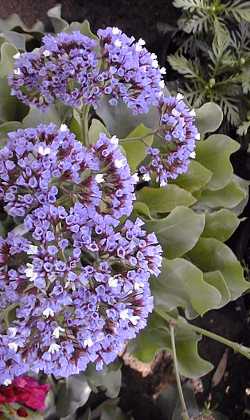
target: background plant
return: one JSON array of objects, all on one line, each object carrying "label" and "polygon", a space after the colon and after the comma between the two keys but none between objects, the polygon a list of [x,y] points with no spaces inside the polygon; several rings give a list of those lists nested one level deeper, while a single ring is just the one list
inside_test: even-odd
[{"label": "background plant", "polygon": [[192,105],[196,107],[201,105],[206,101],[213,101],[220,105],[229,125],[238,128],[238,134],[242,136],[246,134],[249,127],[248,113],[249,107],[249,93],[250,81],[249,77],[250,55],[249,33],[250,5],[249,1],[231,1],[225,2],[214,0],[205,1],[201,0],[193,1],[177,0],[172,3],[182,12],[177,28],[173,30],[172,40],[177,46],[176,54],[170,54],[167,58],[170,65],[179,75],[177,89],[180,88],[185,94]]}]

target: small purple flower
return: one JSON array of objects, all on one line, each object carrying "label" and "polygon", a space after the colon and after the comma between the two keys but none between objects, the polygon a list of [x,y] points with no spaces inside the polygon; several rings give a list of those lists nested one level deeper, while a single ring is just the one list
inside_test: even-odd
[{"label": "small purple flower", "polygon": [[[1,324],[0,357],[2,364],[0,371],[0,382],[13,378],[19,372],[30,370],[37,370],[60,377],[78,373],[86,369],[89,362],[95,363],[97,370],[113,361],[124,346],[127,340],[133,338],[146,325],[148,314],[152,311],[153,303],[148,281],[151,274],[158,276],[161,263],[161,249],[154,234],[147,234],[142,228],[143,223],[138,219],[134,222],[127,220],[124,225],[116,227],[105,223],[105,216],[98,215],[95,220],[86,217],[84,205],[78,203],[69,209],[64,208],[65,219],[61,219],[54,205],[48,204],[36,209],[26,217],[30,230],[27,234],[29,240],[10,234],[6,240],[0,238],[0,262],[1,266],[0,285],[1,294],[0,309],[6,309],[10,305],[16,306],[16,317],[9,325]],[[47,230],[56,233],[53,241],[47,241]],[[36,238],[37,228],[40,228],[40,239]],[[102,230],[95,229],[99,222]],[[77,225],[78,229],[71,229]]]},{"label": "small purple flower", "polygon": [[109,27],[97,32],[99,40],[95,41],[77,31],[70,33],[60,33],[55,36],[47,34],[42,40],[42,46],[39,50],[29,53],[23,53],[16,61],[14,70],[9,77],[9,84],[11,88],[11,94],[16,96],[25,104],[35,106],[43,110],[57,99],[73,107],[79,107],[86,104],[96,107],[100,98],[108,94],[110,105],[117,105],[119,100],[123,101],[135,114],[147,112],[150,106],[157,104],[162,88],[161,71],[158,67],[158,63],[155,55],[149,53],[144,46],[145,42],[140,39],[137,43],[133,37],[129,37],[116,28]]},{"label": "small purple flower", "polygon": [[[42,124],[35,128],[22,129],[9,133],[9,140],[4,148],[0,150],[0,200],[4,202],[6,212],[12,216],[24,217],[28,213],[38,207],[39,219],[47,219],[40,206],[46,203],[52,204],[51,208],[62,221],[67,217],[63,206],[52,206],[65,200],[71,205],[77,201],[85,206],[85,217],[95,217],[99,214],[106,214],[106,221],[115,223],[123,215],[129,216],[132,210],[132,203],[134,199],[134,182],[126,159],[122,154],[113,138],[109,140],[105,134],[101,134],[96,144],[88,149],[76,140],[74,135],[66,128],[61,129],[53,124],[46,125]],[[72,231],[78,228],[69,215],[68,220]],[[36,239],[40,240],[40,232],[37,228]],[[48,235],[53,239],[53,232],[48,231]]]},{"label": "small purple flower", "polygon": [[146,180],[150,179],[152,173],[161,186],[166,185],[169,179],[176,179],[181,174],[187,172],[190,160],[195,151],[196,142],[200,137],[194,119],[194,114],[188,107],[182,99],[182,94],[175,97],[162,97],[159,102],[160,118],[160,122],[157,134],[161,140],[161,144],[157,147],[151,147],[147,149],[147,158],[145,163],[140,169],[141,176]]}]

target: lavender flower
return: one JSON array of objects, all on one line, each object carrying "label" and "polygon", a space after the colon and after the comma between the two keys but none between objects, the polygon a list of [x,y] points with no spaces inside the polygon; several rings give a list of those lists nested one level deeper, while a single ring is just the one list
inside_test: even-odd
[{"label": "lavender flower", "polygon": [[69,207],[79,200],[89,211],[109,215],[118,220],[123,215],[129,216],[132,210],[132,202],[134,198],[134,183],[127,161],[118,148],[117,139],[113,138],[109,140],[105,134],[101,134],[99,139],[94,146],[88,149],[76,140],[74,135],[64,125],[59,129],[53,124],[46,125],[42,124],[35,128],[21,129],[8,134],[9,140],[4,148],[0,150],[0,200],[4,202],[6,212],[13,216],[23,217],[29,212],[45,203],[58,203],[67,201]]},{"label": "lavender flower", "polygon": [[121,228],[115,228],[103,222],[102,215],[95,220],[89,217],[86,209],[82,204],[78,203],[69,210],[49,204],[36,209],[24,221],[31,233],[29,240],[21,239],[12,235],[0,242],[1,304],[2,309],[7,309],[11,305],[16,308],[16,318],[7,325],[2,320],[0,344],[0,382],[2,383],[29,370],[38,371],[65,377],[85,370],[89,362],[95,363],[97,369],[101,369],[103,365],[112,362],[123,348],[126,340],[133,338],[139,330],[145,327],[148,314],[152,311],[153,304],[148,281],[151,274],[158,275],[161,262],[161,249],[154,234],[147,234],[141,227],[142,223],[139,219],[134,222],[128,221]]},{"label": "lavender flower", "polygon": [[166,185],[169,179],[176,179],[178,175],[187,172],[190,160],[194,153],[196,142],[200,137],[194,121],[194,112],[190,111],[188,107],[182,99],[182,94],[175,97],[162,97],[159,102],[160,115],[161,114],[159,127],[157,133],[159,140],[156,147],[151,147],[147,149],[148,157],[145,164],[140,169],[140,173],[144,178],[149,179],[153,176],[162,186]]},{"label": "lavender flower", "polygon": [[64,33],[60,33],[55,37],[51,35],[47,35],[42,39],[43,45],[39,50],[31,53],[23,53],[16,61],[14,72],[8,77],[12,95],[16,95],[22,102],[44,109],[56,99],[58,99],[68,105],[75,106],[80,106],[82,102],[90,104],[95,103],[96,99],[96,94],[92,80],[96,73],[98,62],[96,52],[96,42],[77,31],[70,34]]},{"label": "lavender flower", "polygon": [[155,54],[150,54],[144,46],[145,42],[142,40],[135,42],[135,37],[129,37],[117,28],[109,27],[103,30],[101,28],[97,33],[100,40],[100,44],[104,70],[99,77],[103,80],[105,93],[111,96],[109,103],[115,106],[121,99],[135,114],[147,112],[150,106],[157,104],[160,95],[163,82],[161,80],[161,74],[165,69],[159,70],[157,59]]},{"label": "lavender flower", "polygon": [[110,104],[115,105],[118,100],[122,100],[136,113],[147,112],[150,106],[156,104],[162,88],[161,74],[155,55],[148,52],[144,46],[144,41],[140,40],[136,43],[133,37],[129,38],[117,28],[108,28],[98,31],[99,43],[76,31],[69,34],[60,32],[57,36],[47,35],[42,39],[42,47],[35,52],[23,54],[17,59],[13,73],[8,77],[12,95],[16,95],[24,103],[44,109],[50,104],[57,100],[74,107],[80,107],[84,104],[96,106],[101,96],[106,95],[110,96]]}]

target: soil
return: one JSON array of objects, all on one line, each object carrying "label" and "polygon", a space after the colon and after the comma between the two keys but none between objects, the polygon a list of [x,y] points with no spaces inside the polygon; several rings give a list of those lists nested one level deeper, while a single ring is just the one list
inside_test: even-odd
[{"label": "soil", "polygon": [[[93,1],[81,0],[62,0],[62,16],[69,21],[88,19],[93,30],[110,25],[119,27],[129,34],[146,40],[148,48],[157,54],[161,65],[165,65],[165,56],[171,49],[170,38],[158,30],[166,24],[174,26],[178,15],[177,11],[172,5],[172,0],[97,0]],[[202,406],[208,401],[211,407],[227,416],[229,420],[248,420],[250,416],[250,369],[249,360],[230,351],[226,351],[225,347],[208,339],[203,339],[199,346],[201,355],[215,364],[215,370],[203,378],[203,392],[197,392],[197,399]],[[135,420],[167,420],[162,415],[156,402],[156,396],[173,381],[172,366],[168,355],[162,353],[156,360],[150,373],[144,377],[143,373],[138,368],[127,365],[123,366],[123,384],[120,399],[121,408],[131,413]],[[212,311],[198,321],[199,325],[245,345],[250,345],[250,294],[237,300],[219,311]],[[27,26],[32,26],[38,19],[47,22],[46,11],[57,4],[58,0],[45,0],[41,1],[27,0],[0,0],[0,17],[5,18],[13,13],[18,13]],[[250,220],[245,220],[230,240],[229,244],[240,259],[245,261],[250,267]],[[250,181],[250,157],[244,146],[233,156],[232,161],[236,174]],[[250,215],[250,203],[242,214],[246,217]],[[216,380],[214,374],[218,365]]]}]

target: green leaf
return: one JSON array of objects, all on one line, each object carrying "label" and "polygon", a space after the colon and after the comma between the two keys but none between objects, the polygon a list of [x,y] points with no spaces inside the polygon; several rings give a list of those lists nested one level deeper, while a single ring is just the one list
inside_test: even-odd
[{"label": "green leaf", "polygon": [[217,270],[217,271],[208,272],[203,274],[203,279],[209,284],[213,286],[220,292],[221,298],[220,305],[219,303],[218,308],[222,307],[228,303],[230,301],[231,295],[230,291],[224,278],[221,272]]},{"label": "green leaf", "polygon": [[218,211],[211,213],[206,213],[206,217],[205,228],[202,234],[203,237],[214,238],[224,242],[229,239],[240,223],[240,221],[236,215],[231,211],[226,209],[222,209]]},{"label": "green leaf", "polygon": [[[27,34],[24,34],[13,31],[5,31],[2,35],[1,33],[1,37],[3,36],[6,41],[15,46],[18,50],[22,50],[25,51],[26,42],[26,38],[27,39],[31,38],[31,36]],[[1,28],[1,23],[0,26]]]},{"label": "green leaf", "polygon": [[144,220],[152,219],[148,206],[144,203],[137,201],[135,201],[133,208],[133,213],[137,216],[144,218]]},{"label": "green leaf", "polygon": [[[138,166],[144,159],[146,155],[146,148],[152,145],[153,139],[153,135],[147,136],[152,130],[145,127],[142,123],[131,132],[129,134],[122,142],[122,146],[125,150],[128,162],[132,173],[134,173],[138,167]],[[128,140],[135,137],[144,137],[144,143],[140,140]]]},{"label": "green leaf", "polygon": [[144,202],[149,208],[153,212],[163,213],[167,213],[173,210],[177,206],[190,206],[195,203],[196,199],[192,195],[191,193],[173,184],[170,184],[166,187],[157,188],[145,187],[139,191],[138,190],[137,197],[138,201]]},{"label": "green leaf", "polygon": [[25,105],[18,101],[16,97],[10,95],[10,90],[6,77],[4,78],[0,78],[0,122],[13,121],[18,121],[23,119],[23,118],[27,113],[29,108]]},{"label": "green leaf", "polygon": [[237,130],[237,134],[241,136],[245,136],[247,133],[250,127],[250,120],[245,120],[247,121],[243,121],[239,126]]},{"label": "green leaf", "polygon": [[8,74],[12,71],[14,62],[15,60],[13,57],[18,51],[16,47],[8,42],[4,42],[1,46],[1,52],[0,71],[0,77],[4,77],[9,75]]},{"label": "green leaf", "polygon": [[207,208],[216,209],[222,207],[232,209],[237,206],[240,202],[246,198],[246,191],[241,187],[237,181],[233,177],[232,181],[223,188],[219,190],[214,191],[208,190],[203,191],[199,199],[198,206],[203,206],[203,208]]},{"label": "green leaf", "polygon": [[158,110],[156,107],[152,107],[147,113],[138,115],[134,115],[130,109],[122,102],[118,102],[117,106],[111,106],[108,102],[110,98],[106,94],[99,102],[96,111],[101,118],[104,122],[108,130],[111,135],[115,135],[119,138],[126,138],[131,131],[135,129],[138,125],[143,124],[147,127],[152,129],[152,130],[156,129],[159,124],[160,115]]},{"label": "green leaf", "polygon": [[7,134],[12,131],[15,131],[23,126],[22,125],[19,121],[7,121],[7,122],[0,124],[0,148],[2,148],[6,143],[8,139],[8,138]]},{"label": "green leaf", "polygon": [[237,183],[238,187],[240,187],[244,193],[244,197],[243,199],[237,206],[232,208],[231,211],[233,211],[236,215],[240,215],[243,211],[248,202],[249,196],[249,189],[250,181],[239,177],[239,176],[234,175],[234,179]]},{"label": "green leaf", "polygon": [[83,34],[92,39],[98,40],[98,38],[91,30],[89,22],[86,20],[82,21],[84,22],[72,22],[65,31],[66,32],[80,31]]},{"label": "green leaf", "polygon": [[29,112],[25,118],[23,119],[23,123],[24,127],[35,127],[41,123],[48,124],[52,122],[59,126],[61,125],[60,115],[59,114],[55,106],[54,105],[50,105],[50,107],[44,112],[36,108],[31,108]]},{"label": "green leaf", "polygon": [[207,185],[210,180],[212,176],[212,172],[210,171],[198,162],[194,160],[192,160],[189,165],[189,168],[187,173],[179,175],[178,177],[173,183],[186,190],[187,190],[192,193],[196,191],[198,191],[206,185]]},{"label": "green leaf", "polygon": [[212,102],[210,102],[203,105],[198,109],[195,110],[196,114],[198,129],[202,137],[205,133],[210,133],[216,131],[220,126],[223,120],[223,114],[221,108],[216,104]]},{"label": "green leaf", "polygon": [[48,10],[47,14],[53,26],[55,32],[58,33],[64,31],[68,28],[69,25],[68,24],[61,16],[61,5],[59,4]]},{"label": "green leaf", "polygon": [[56,402],[56,414],[60,417],[64,417],[69,415],[75,413],[77,409],[85,404],[88,400],[91,390],[89,386],[85,375],[81,374],[77,375],[73,375],[68,378],[62,382],[59,382],[57,387],[56,394],[57,395]]},{"label": "green leaf", "polygon": [[97,119],[93,119],[89,130],[89,140],[90,144],[95,144],[97,141],[101,133],[105,133],[108,137],[109,135],[109,134],[105,126]]},{"label": "green leaf", "polygon": [[238,298],[244,292],[249,289],[250,284],[244,279],[243,268],[230,248],[216,239],[212,238],[201,238],[194,248],[188,253],[188,255],[192,262],[204,272],[220,271],[223,276],[228,287],[231,293],[231,298],[234,299]]},{"label": "green leaf", "polygon": [[177,54],[167,56],[167,59],[172,68],[178,72],[179,73],[183,75],[187,78],[198,79],[199,81],[200,77],[200,69],[195,65],[193,61],[189,60],[183,56],[178,53],[175,53]]},{"label": "green leaf", "polygon": [[101,371],[96,371],[96,367],[90,364],[86,372],[86,377],[90,386],[95,393],[99,387],[104,390],[107,397],[112,398],[116,398],[120,392],[121,382],[121,370],[119,366],[113,365],[106,367]]},{"label": "green leaf", "polygon": [[196,213],[191,209],[181,206],[177,206],[166,218],[147,222],[146,227],[148,231],[156,233],[157,237],[165,252],[167,257],[171,259],[172,258],[180,257],[193,248],[199,239],[203,231],[205,224],[205,215]]},{"label": "green leaf", "polygon": [[[183,323],[183,326],[175,328],[176,336],[176,349],[180,373],[185,376],[191,378],[196,377],[200,377],[208,373],[213,367],[210,363],[202,359],[199,355],[197,349],[197,345],[200,338],[196,334],[192,332],[190,328]],[[158,351],[165,349],[171,351],[171,345],[170,334],[165,321],[162,317],[155,313],[150,318],[147,328],[142,331],[134,341],[130,342],[130,349],[134,349],[134,355],[140,360],[144,362],[150,362]]]},{"label": "green leaf", "polygon": [[73,111],[73,115],[70,124],[70,131],[74,133],[77,139],[81,142],[83,142],[84,136],[83,130],[82,123],[79,113],[74,109]]},{"label": "green leaf", "polygon": [[233,173],[233,168],[230,162],[230,155],[238,150],[240,146],[237,142],[233,140],[229,137],[225,135],[220,134],[216,134],[211,136],[207,139],[198,143],[196,149],[196,160],[203,165],[214,174],[209,182],[207,187],[212,190],[217,190],[226,186],[232,177]]},{"label": "green leaf", "polygon": [[202,271],[190,262],[181,258],[177,258],[173,260],[169,260],[163,259],[163,262],[159,278],[152,280],[151,285],[155,303],[155,310],[161,309],[162,310],[168,312],[179,307],[183,308],[186,312],[187,316],[194,313],[201,315],[205,314],[209,310],[217,308],[221,304],[222,297],[218,289],[204,281]]}]

